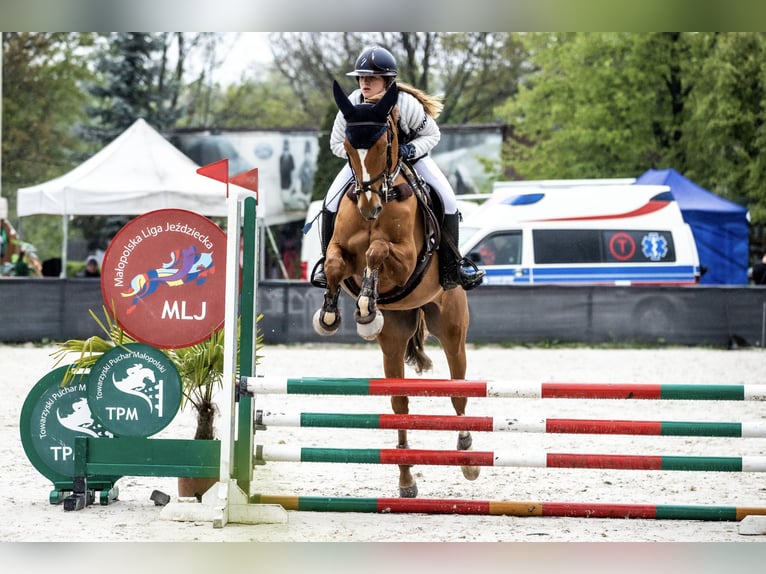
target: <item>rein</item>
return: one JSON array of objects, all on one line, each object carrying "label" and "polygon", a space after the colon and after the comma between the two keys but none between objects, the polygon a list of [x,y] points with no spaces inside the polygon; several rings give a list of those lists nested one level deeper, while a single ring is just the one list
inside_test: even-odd
[{"label": "rein", "polygon": [[[386,154],[386,165],[380,173],[368,180],[360,179],[352,165],[352,171],[354,179],[354,188],[349,191],[349,196],[356,201],[360,194],[370,192],[377,194],[384,202],[405,198],[411,195],[411,189],[409,194],[402,195],[401,185],[395,187],[393,183],[401,170],[401,158],[398,158],[396,165],[392,166],[393,130],[391,119],[389,115],[386,122],[348,122],[346,127],[367,126],[376,126],[382,128],[375,136],[376,141],[381,131],[385,130],[387,139]],[[382,184],[376,189],[372,185],[382,180]]]}]

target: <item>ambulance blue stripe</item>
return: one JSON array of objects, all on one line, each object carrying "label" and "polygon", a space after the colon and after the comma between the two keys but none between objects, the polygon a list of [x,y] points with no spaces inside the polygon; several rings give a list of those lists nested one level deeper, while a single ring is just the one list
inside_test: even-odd
[{"label": "ambulance blue stripe", "polygon": [[626,267],[609,265],[609,267],[554,267],[536,268],[531,274],[529,269],[523,269],[521,277],[515,275],[516,270],[511,267],[491,266],[485,267],[489,284],[493,279],[512,278],[514,283],[590,283],[605,282],[612,283],[616,281],[638,283],[689,283],[694,281],[695,274],[693,266],[675,266],[671,267],[641,266]]}]

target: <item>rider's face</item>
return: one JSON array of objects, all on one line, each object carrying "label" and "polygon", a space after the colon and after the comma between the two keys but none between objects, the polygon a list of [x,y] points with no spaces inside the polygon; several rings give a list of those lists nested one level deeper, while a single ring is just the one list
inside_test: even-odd
[{"label": "rider's face", "polygon": [[359,76],[359,84],[364,98],[368,99],[385,91],[385,81],[382,76]]}]

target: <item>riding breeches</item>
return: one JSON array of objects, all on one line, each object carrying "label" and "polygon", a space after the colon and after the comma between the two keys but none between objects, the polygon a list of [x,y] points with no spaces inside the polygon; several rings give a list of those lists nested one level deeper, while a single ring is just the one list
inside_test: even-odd
[{"label": "riding breeches", "polygon": [[[430,187],[437,192],[444,206],[445,214],[455,214],[458,208],[454,191],[447,178],[430,156],[423,156],[414,165],[415,169]],[[325,208],[333,213],[337,212],[341,196],[348,183],[354,177],[348,162],[340,171],[332,183],[325,198]]]}]

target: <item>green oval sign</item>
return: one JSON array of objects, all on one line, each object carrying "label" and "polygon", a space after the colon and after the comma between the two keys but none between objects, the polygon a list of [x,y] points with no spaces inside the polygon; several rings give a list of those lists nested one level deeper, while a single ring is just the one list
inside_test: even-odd
[{"label": "green oval sign", "polygon": [[[112,433],[95,420],[90,410],[86,394],[86,376],[77,375],[72,383],[65,387],[60,387],[68,366],[63,366],[48,373],[34,386],[25,399],[20,416],[20,432],[23,448],[32,465],[43,475],[55,484],[65,482],[74,476],[74,439],[78,436],[103,437],[113,437]],[[116,481],[118,477],[88,477],[93,480]]]},{"label": "green oval sign", "polygon": [[164,353],[150,346],[138,343],[132,343],[106,351],[90,370],[87,386],[87,402],[93,414],[105,428],[119,436],[131,436],[148,437],[165,428],[173,419],[180,408],[182,393],[180,376],[175,366]]}]

